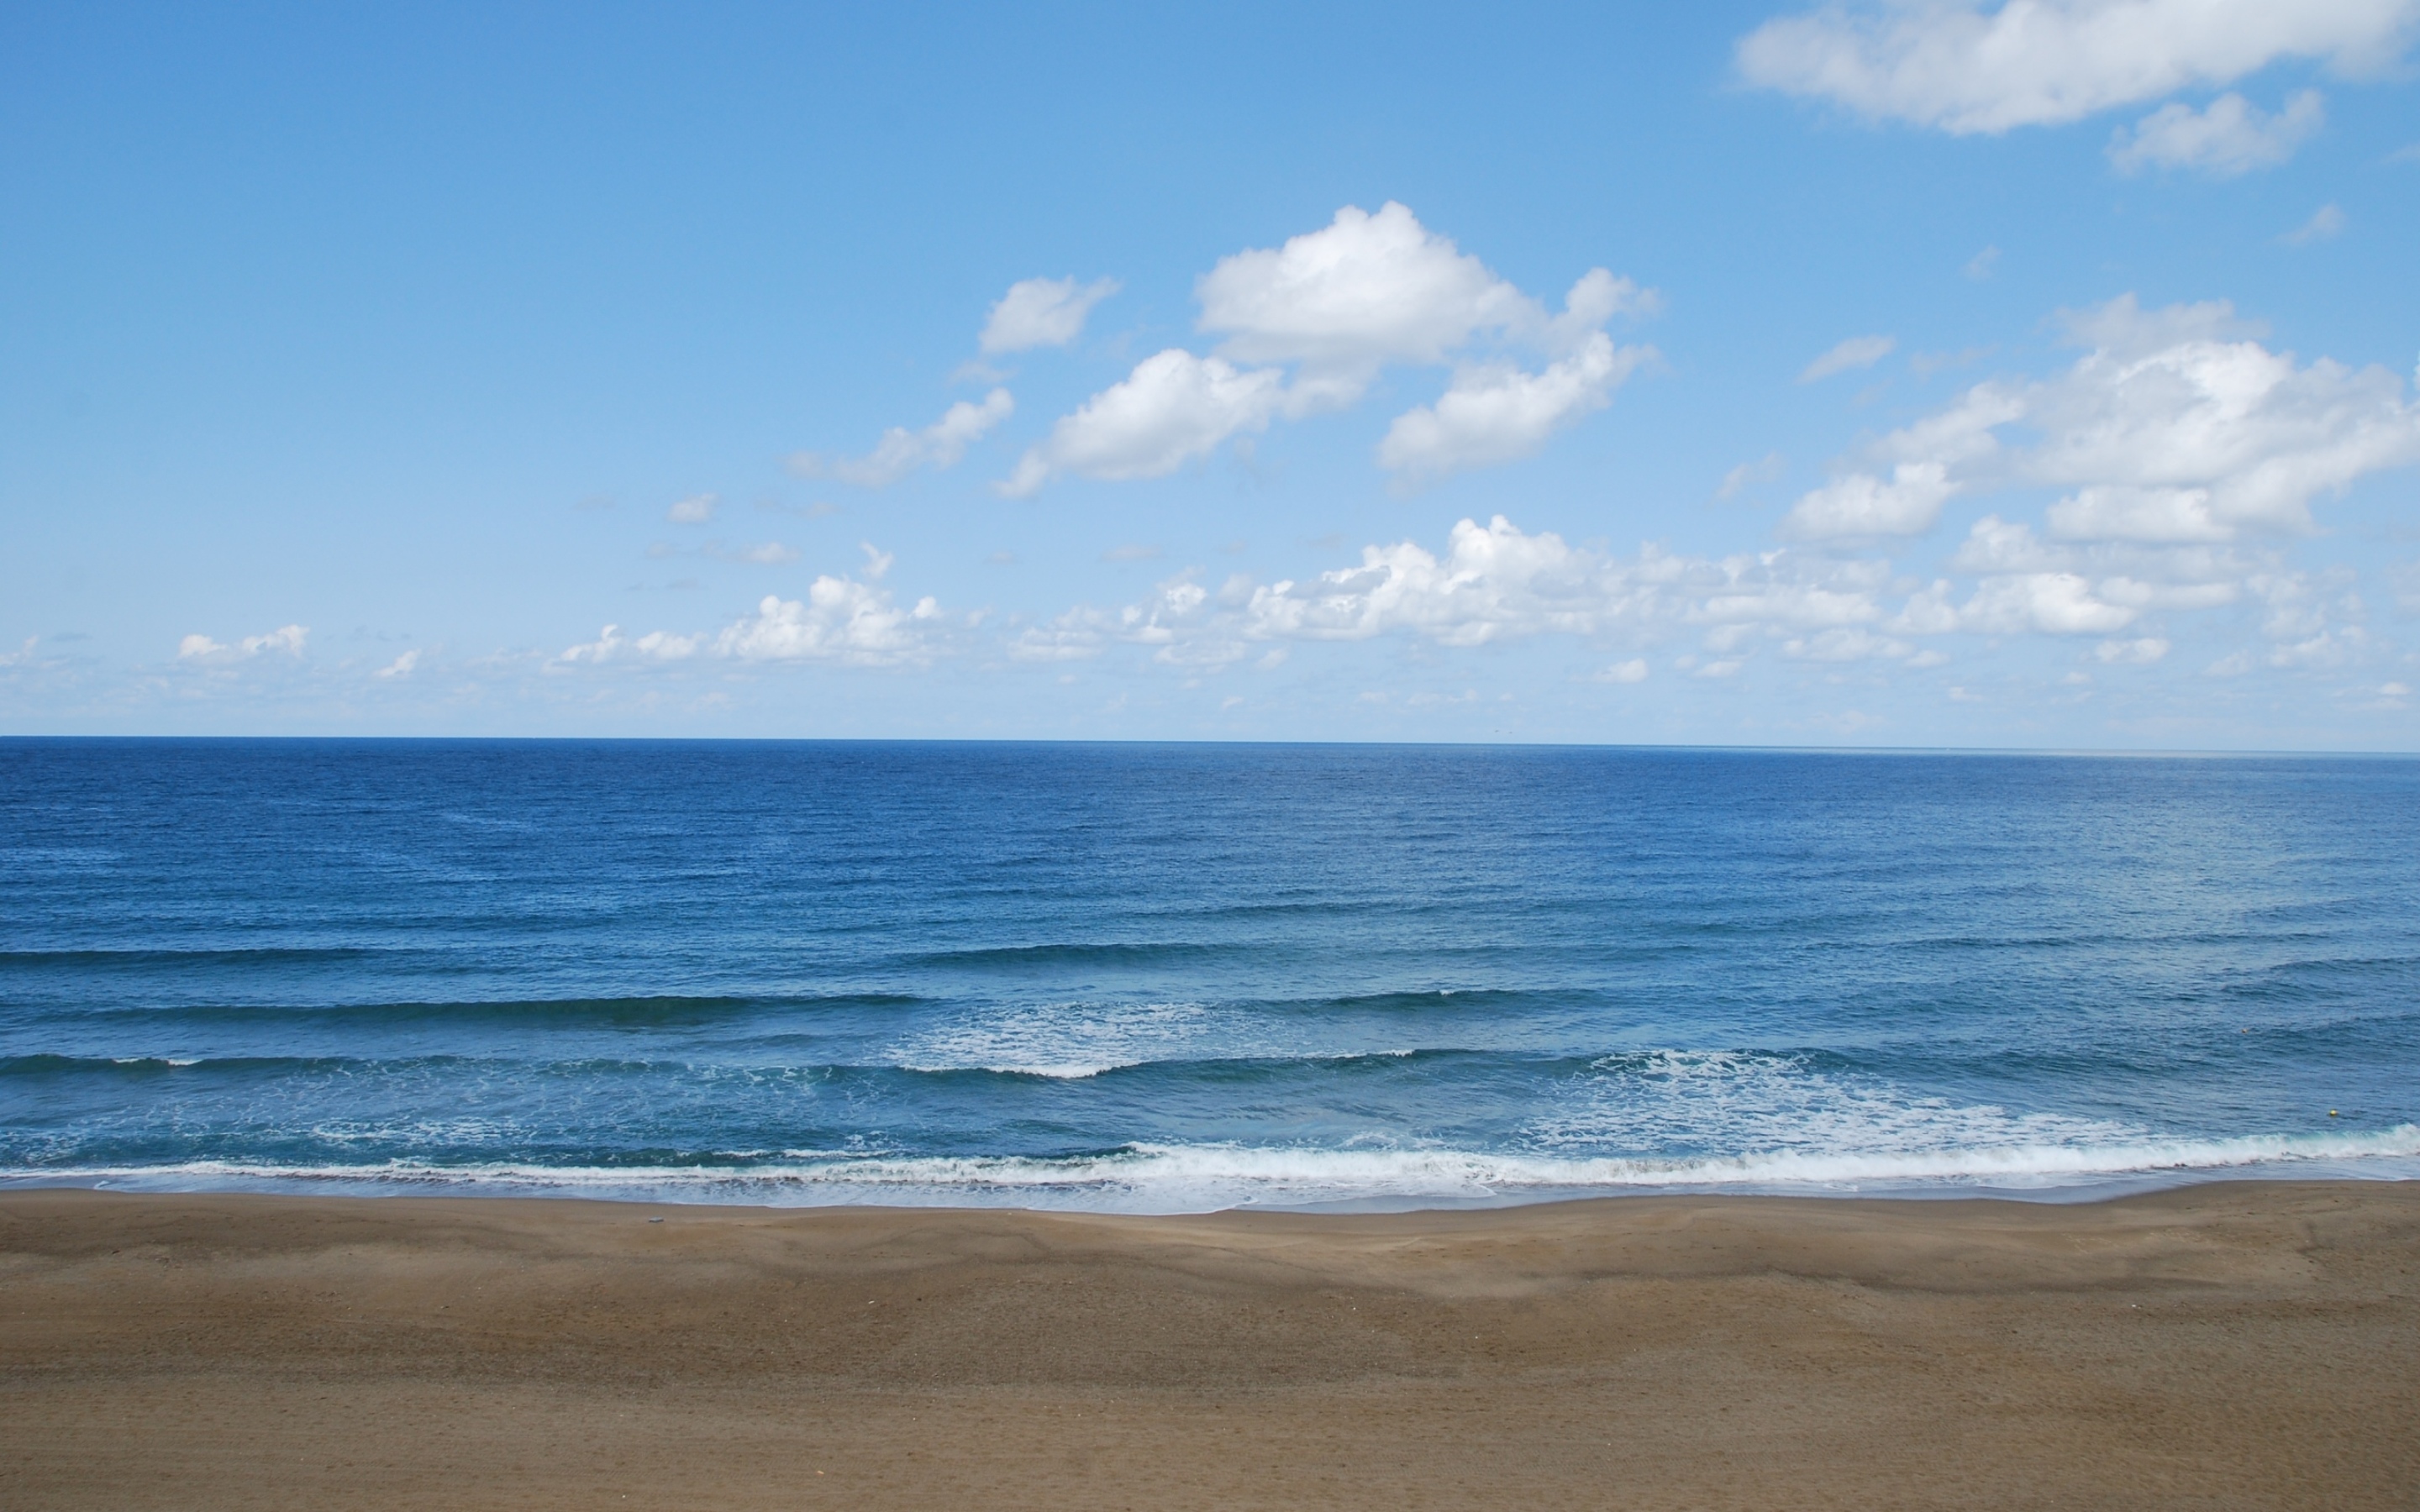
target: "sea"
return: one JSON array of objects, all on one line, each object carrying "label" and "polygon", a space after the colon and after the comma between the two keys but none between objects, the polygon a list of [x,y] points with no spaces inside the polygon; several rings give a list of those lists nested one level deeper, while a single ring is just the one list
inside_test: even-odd
[{"label": "sea", "polygon": [[0,741],[0,1185],[385,1194],[549,1195],[754,1204],[944,1204],[1166,1212],[1237,1208],[1419,1209],[1668,1191],[2075,1197],[2214,1178],[2420,1176],[2420,760],[1315,745],[16,739]]}]

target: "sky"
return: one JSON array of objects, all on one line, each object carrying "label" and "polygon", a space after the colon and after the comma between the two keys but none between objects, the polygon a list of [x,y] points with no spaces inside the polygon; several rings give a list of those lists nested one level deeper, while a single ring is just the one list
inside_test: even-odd
[{"label": "sky", "polygon": [[1668,5],[83,6],[0,6],[0,733],[1377,740],[2209,750],[2420,749],[2420,0],[2010,0]]}]

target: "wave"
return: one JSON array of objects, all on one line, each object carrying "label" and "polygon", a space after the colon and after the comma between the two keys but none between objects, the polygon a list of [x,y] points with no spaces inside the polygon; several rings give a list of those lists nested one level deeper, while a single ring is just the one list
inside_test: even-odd
[{"label": "wave", "polygon": [[449,1026],[674,1026],[793,1011],[902,1010],[922,1007],[928,999],[903,992],[714,995],[661,995],[515,999],[422,1000],[347,1004],[233,1003],[72,1010],[54,1016],[84,1026],[97,1020],[112,1024],[147,1021],[211,1026],[247,1024],[318,1025],[369,1027],[435,1022]]},{"label": "wave", "polygon": [[1142,966],[1198,963],[1247,953],[1264,957],[1269,952],[1266,945],[1219,944],[1194,942],[1117,942],[1109,943],[1046,943],[1024,946],[975,948],[921,952],[901,958],[906,964],[941,969],[982,970],[1042,970],[1064,965],[1095,966]]},{"label": "wave", "polygon": [[2052,1194],[2132,1180],[2184,1180],[2220,1176],[2328,1174],[2394,1180],[2420,1178],[2420,1124],[2375,1131],[1925,1150],[1841,1153],[1776,1151],[1715,1157],[1578,1158],[1446,1149],[1401,1149],[1138,1144],[1105,1152],[1056,1157],[858,1155],[797,1150],[752,1165],[728,1154],[684,1165],[555,1167],[518,1163],[281,1165],[225,1160],[132,1165],[0,1167],[0,1185],[104,1185],[161,1190],[308,1188],[378,1192],[439,1191],[791,1205],[998,1205],[1145,1212],[1202,1211],[1247,1206],[1376,1205],[1406,1208],[1499,1204],[1649,1192]]},{"label": "wave", "polygon": [[143,947],[40,949],[0,949],[0,969],[30,969],[60,966],[97,969],[168,966],[253,966],[279,964],[349,963],[394,953],[380,948],[354,946],[290,947]]}]

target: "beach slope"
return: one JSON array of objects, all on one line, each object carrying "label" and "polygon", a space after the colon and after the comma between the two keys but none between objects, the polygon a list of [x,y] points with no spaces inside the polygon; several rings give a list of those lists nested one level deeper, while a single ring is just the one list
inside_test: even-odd
[{"label": "beach slope", "polygon": [[2415,1507],[2420,1497],[2420,1183],[2233,1182],[2082,1205],[1650,1196],[1479,1211],[1355,1216],[1241,1213],[1160,1218],[951,1211],[654,1207],[561,1200],[0,1193],[0,1504],[9,1508],[775,1507]]}]

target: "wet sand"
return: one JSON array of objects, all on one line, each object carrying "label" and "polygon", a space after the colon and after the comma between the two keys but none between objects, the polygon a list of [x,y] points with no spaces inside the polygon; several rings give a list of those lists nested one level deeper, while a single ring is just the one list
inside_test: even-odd
[{"label": "wet sand", "polygon": [[954,1211],[781,1211],[480,1199],[0,1194],[0,1507],[2420,1507],[2420,1184],[2239,1182],[2085,1205],[1694,1197],[1618,1199],[1475,1212],[1344,1217],[1240,1213],[1172,1219]]}]

